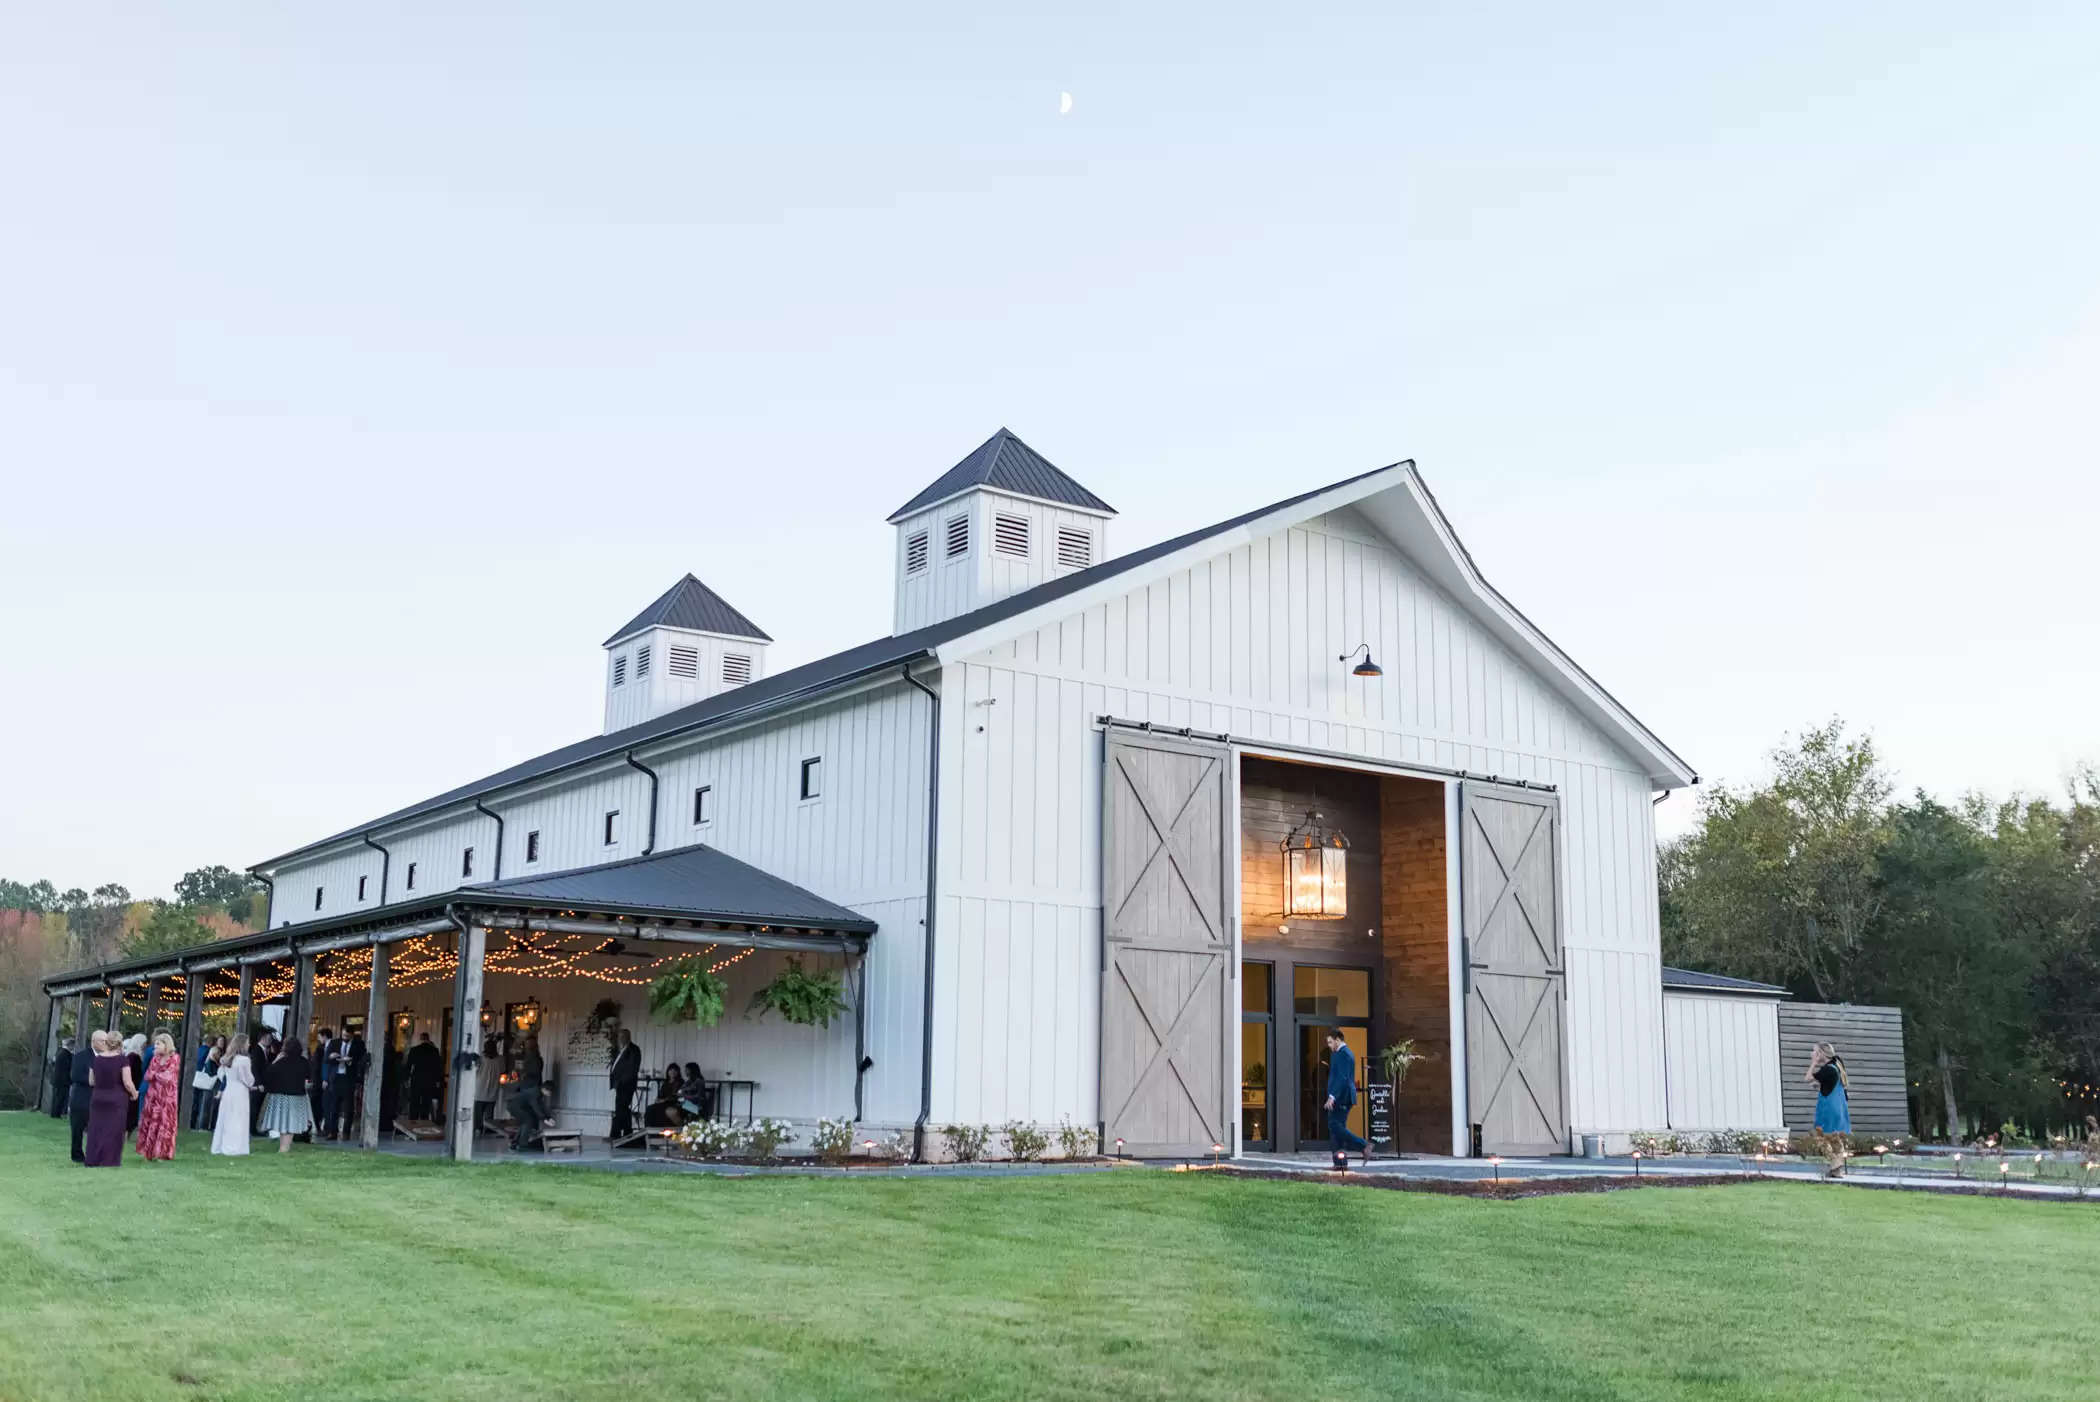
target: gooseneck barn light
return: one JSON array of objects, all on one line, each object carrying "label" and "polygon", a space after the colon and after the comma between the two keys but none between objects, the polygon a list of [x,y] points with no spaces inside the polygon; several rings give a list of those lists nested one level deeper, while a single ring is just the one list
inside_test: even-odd
[{"label": "gooseneck barn light", "polygon": [[1362,653],[1362,660],[1352,670],[1352,675],[1363,678],[1374,678],[1382,676],[1382,672],[1370,655],[1367,643],[1363,643],[1355,650],[1339,655],[1338,661],[1346,662]]},{"label": "gooseneck barn light", "polygon": [[1327,825],[1322,814],[1308,810],[1304,822],[1291,830],[1282,843],[1285,913],[1291,917],[1339,919],[1347,915],[1347,864],[1348,840],[1342,832]]}]

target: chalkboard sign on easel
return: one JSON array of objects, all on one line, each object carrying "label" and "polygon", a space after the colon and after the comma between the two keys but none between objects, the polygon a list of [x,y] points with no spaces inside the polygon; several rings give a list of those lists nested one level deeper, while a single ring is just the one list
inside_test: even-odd
[{"label": "chalkboard sign on easel", "polygon": [[1366,1087],[1368,1106],[1368,1138],[1373,1148],[1391,1151],[1393,1147],[1393,1087],[1389,1084],[1374,1083]]}]

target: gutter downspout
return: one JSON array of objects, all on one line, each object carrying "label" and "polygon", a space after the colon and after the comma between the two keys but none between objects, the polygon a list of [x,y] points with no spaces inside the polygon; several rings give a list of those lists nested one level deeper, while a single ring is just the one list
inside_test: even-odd
[{"label": "gutter downspout", "polygon": [[657,841],[659,774],[636,759],[632,750],[623,755],[627,764],[647,775],[651,783],[649,810],[648,837],[642,856],[652,855]]},{"label": "gutter downspout", "polygon": [[938,803],[940,765],[940,695],[913,676],[908,662],[900,671],[903,680],[928,696],[931,706],[929,721],[929,767],[927,792],[926,883],[923,923],[924,928],[922,1014],[922,1056],[919,1112],[913,1128],[913,1162],[925,1163],[925,1133],[931,1110],[935,977]]},{"label": "gutter downspout", "polygon": [[390,871],[390,853],[388,849],[375,842],[367,832],[360,835],[365,845],[382,853],[382,885],[379,903],[383,907],[387,902]]},{"label": "gutter downspout", "polygon": [[274,915],[274,880],[255,869],[250,869],[247,873],[250,877],[264,885],[266,890],[266,906],[262,929],[267,930]]},{"label": "gutter downspout", "polygon": [[477,810],[495,821],[496,827],[496,838],[495,855],[491,880],[499,882],[502,878],[502,868],[504,837],[504,820],[502,816],[486,806],[482,799],[476,798],[474,806]]}]

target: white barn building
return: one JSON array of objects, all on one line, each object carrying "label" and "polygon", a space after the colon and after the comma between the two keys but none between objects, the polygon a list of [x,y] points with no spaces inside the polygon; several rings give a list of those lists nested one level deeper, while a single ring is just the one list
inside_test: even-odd
[{"label": "white barn building", "polygon": [[[603,1020],[633,1029],[649,1067],[690,1060],[735,1087],[737,1108],[798,1121],[851,1114],[867,1132],[920,1130],[931,1155],[946,1123],[1091,1125],[1135,1154],[1323,1147],[1324,1031],[1338,1026],[1365,1066],[1399,1037],[1433,1055],[1410,1074],[1393,1116],[1398,1147],[1426,1153],[1549,1152],[1668,1124],[1652,803],[1695,773],[1482,578],[1411,462],[1363,473],[1118,557],[1107,504],[1003,429],[895,512],[894,634],[796,668],[773,670],[763,629],[690,574],[607,639],[603,732],[264,861],[270,929],[149,964],[86,970],[46,981],[56,1005],[135,984],[155,1003],[185,1002],[189,1046],[206,1000],[286,1001],[294,1029],[354,1024],[395,1041],[428,1031],[452,1060],[460,1026],[508,1039],[535,1027],[554,1071],[557,1120],[602,1135],[610,1120]],[[790,957],[846,972],[853,1011],[824,1029],[744,1016],[745,999]],[[730,981],[728,1013],[712,1028],[653,1021],[644,994],[653,970],[697,952]],[[448,1111],[455,1155],[473,1153],[464,1095]]]}]

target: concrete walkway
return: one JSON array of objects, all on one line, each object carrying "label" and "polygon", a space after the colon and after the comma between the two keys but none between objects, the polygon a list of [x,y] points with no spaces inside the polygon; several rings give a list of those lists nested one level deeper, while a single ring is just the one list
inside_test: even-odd
[{"label": "concrete walkway", "polygon": [[[2100,1182],[2082,1194],[2077,1184],[2038,1182],[2016,1179],[2004,1182],[1961,1179],[1939,1172],[1905,1172],[1898,1161],[1884,1166],[1869,1159],[1853,1159],[1842,1178],[1828,1179],[1819,1163],[1796,1160],[1759,1162],[1754,1156],[1672,1156],[1664,1159],[1639,1161],[1638,1176],[1659,1178],[1729,1174],[1792,1181],[1833,1183],[1844,1186],[1938,1190],[1995,1196],[2076,1199],[2083,1197],[2100,1205]],[[1485,1158],[1373,1158],[1366,1167],[1352,1161],[1351,1176],[1479,1181],[1633,1176],[1637,1169],[1631,1157],[1594,1158],[1509,1158],[1496,1164]],[[1322,1176],[1332,1172],[1327,1154],[1245,1154],[1232,1162],[1244,1168]]]}]

